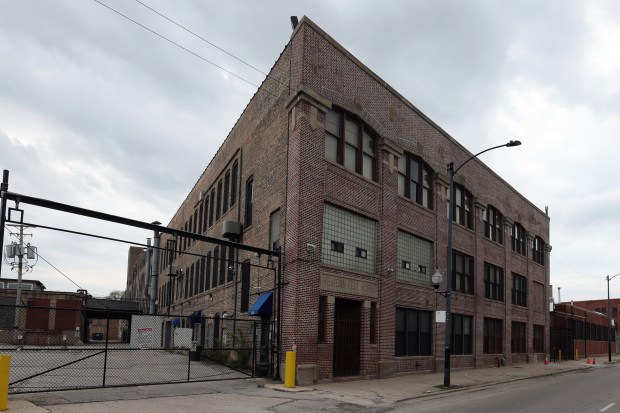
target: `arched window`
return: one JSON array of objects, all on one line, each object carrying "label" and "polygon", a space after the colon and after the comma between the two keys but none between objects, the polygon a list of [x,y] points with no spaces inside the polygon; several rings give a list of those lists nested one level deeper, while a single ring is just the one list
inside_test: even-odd
[{"label": "arched window", "polygon": [[[473,229],[472,208],[472,202],[473,198],[470,192],[465,189],[461,184],[454,184],[454,194],[453,198],[448,195],[449,199],[448,208],[450,207],[450,199],[454,198],[455,201],[453,205],[453,221],[470,229]],[[445,191],[449,193],[449,190]]]},{"label": "arched window", "polygon": [[526,232],[522,225],[516,222],[512,227],[511,231],[512,245],[512,250],[526,257],[526,245],[525,247]]},{"label": "arched window", "polygon": [[375,174],[376,164],[376,134],[366,125],[358,119],[342,110],[334,108],[329,110],[326,115],[325,154],[326,159],[344,166],[345,168],[357,173],[371,180],[376,180]]},{"label": "arched window", "polygon": [[503,232],[502,228],[503,224],[503,215],[494,207],[489,205],[484,211],[484,235],[489,239],[498,243],[503,244]]},{"label": "arched window", "polygon": [[245,220],[245,228],[252,226],[253,216],[253,177],[249,177],[246,183],[245,214],[246,219]]},{"label": "arched window", "polygon": [[433,171],[421,158],[409,153],[405,153],[398,159],[398,190],[400,195],[410,199],[415,202],[427,208],[432,209],[432,177]]}]

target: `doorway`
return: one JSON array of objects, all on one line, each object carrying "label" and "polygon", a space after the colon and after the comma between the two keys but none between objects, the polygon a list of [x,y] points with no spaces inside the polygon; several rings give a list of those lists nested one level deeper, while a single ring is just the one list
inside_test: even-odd
[{"label": "doorway", "polygon": [[361,323],[360,319],[361,315],[361,302],[352,300],[342,299],[336,299],[335,304],[334,333],[334,350],[333,371],[334,377],[351,376],[359,375],[360,369],[360,363]]}]

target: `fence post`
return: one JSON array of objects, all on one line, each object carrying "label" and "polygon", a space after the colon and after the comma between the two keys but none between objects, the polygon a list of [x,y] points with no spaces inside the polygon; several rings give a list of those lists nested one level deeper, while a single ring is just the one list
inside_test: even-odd
[{"label": "fence post", "polygon": [[108,351],[109,333],[110,315],[111,314],[107,313],[106,326],[106,338],[105,345],[104,358],[103,379],[102,387],[104,387],[105,389],[106,381],[107,365]]},{"label": "fence post", "polygon": [[10,365],[11,355],[0,355],[0,410],[2,411],[7,410],[8,397],[9,381]]},{"label": "fence post", "polygon": [[251,368],[252,376],[253,378],[255,375],[256,358],[257,342],[257,321],[253,320],[253,336],[252,357],[252,364]]}]

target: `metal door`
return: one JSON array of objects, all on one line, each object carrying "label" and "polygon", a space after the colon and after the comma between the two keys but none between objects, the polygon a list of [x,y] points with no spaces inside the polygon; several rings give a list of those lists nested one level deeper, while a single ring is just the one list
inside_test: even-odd
[{"label": "metal door", "polygon": [[334,376],[350,376],[359,375],[360,367],[360,334],[361,324],[360,320],[361,312],[361,303],[357,301],[341,299],[336,299],[335,308],[334,333],[334,349],[333,372]]}]

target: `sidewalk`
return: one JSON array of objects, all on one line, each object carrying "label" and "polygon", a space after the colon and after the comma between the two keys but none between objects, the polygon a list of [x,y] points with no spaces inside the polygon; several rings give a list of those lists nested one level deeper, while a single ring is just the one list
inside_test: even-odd
[{"label": "sidewalk", "polygon": [[[426,373],[403,375],[387,379],[362,380],[319,384],[311,386],[288,389],[279,383],[266,384],[266,387],[281,391],[313,391],[321,393],[326,397],[333,398],[350,403],[367,406],[375,405],[379,403],[392,403],[449,391],[457,391],[477,386],[487,386],[514,381],[563,373],[577,370],[600,367],[607,363],[600,359],[596,365],[588,365],[586,360],[570,361],[531,364],[519,364],[511,366],[470,369],[452,370],[450,376],[451,389],[443,390],[444,378],[444,372],[436,373]],[[612,356],[612,363],[620,362],[620,356]]]},{"label": "sidewalk", "polygon": [[[8,412],[26,413],[67,412],[118,412],[136,409],[150,412],[187,411],[203,411],[197,407],[211,406],[215,411],[228,412],[265,412],[288,400],[291,408],[296,404],[311,401],[336,406],[341,402],[364,407],[390,406],[400,401],[471,388],[485,386],[585,369],[602,368],[608,363],[599,358],[597,365],[588,365],[585,360],[556,363],[519,364],[511,366],[456,370],[451,371],[451,390],[442,390],[444,373],[424,373],[399,376],[387,379],[359,380],[327,383],[304,387],[285,388],[282,384],[263,379],[252,379],[168,385],[97,389],[10,395]],[[620,362],[620,356],[614,356],[611,363]]]}]

